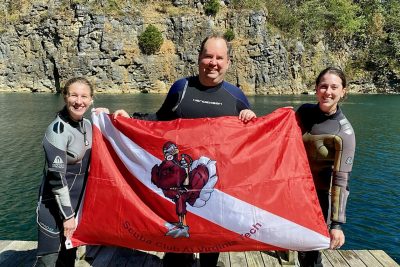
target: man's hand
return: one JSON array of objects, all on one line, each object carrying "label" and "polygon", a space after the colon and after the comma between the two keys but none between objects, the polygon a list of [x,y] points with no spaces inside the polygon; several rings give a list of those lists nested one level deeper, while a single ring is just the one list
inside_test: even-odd
[{"label": "man's hand", "polygon": [[345,237],[343,231],[338,229],[331,229],[330,232],[330,240],[331,238],[330,245],[330,249],[339,249],[345,242]]},{"label": "man's hand", "polygon": [[113,115],[113,118],[116,119],[118,115],[119,116],[126,117],[126,118],[130,118],[129,114],[124,110],[122,109],[118,110],[116,110]]},{"label": "man's hand", "polygon": [[245,109],[241,111],[240,110],[239,118],[242,122],[246,123],[254,118],[256,118],[256,114],[251,110],[249,109]]}]

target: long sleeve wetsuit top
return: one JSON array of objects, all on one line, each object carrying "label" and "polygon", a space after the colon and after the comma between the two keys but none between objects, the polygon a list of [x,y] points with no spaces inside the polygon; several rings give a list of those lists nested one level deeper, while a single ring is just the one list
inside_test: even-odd
[{"label": "long sleeve wetsuit top", "polygon": [[38,246],[38,255],[59,252],[63,236],[62,226],[64,220],[75,216],[83,194],[89,162],[90,153],[92,144],[92,129],[90,121],[86,119],[77,122],[72,120],[68,115],[66,108],[64,108],[47,128],[43,141],[43,145],[46,160],[43,175],[42,183],[40,188],[37,212],[37,222],[39,227]]},{"label": "long sleeve wetsuit top", "polygon": [[[304,104],[298,109],[297,114],[300,121],[303,134],[303,140],[307,153],[316,189],[319,194],[322,209],[326,217],[330,218],[333,224],[339,225],[346,222],[345,212],[347,200],[349,193],[348,183],[353,164],[355,149],[355,137],[353,129],[350,123],[346,118],[338,105],[336,113],[328,116],[320,110],[318,104]],[[331,204],[330,207],[322,204],[327,202],[321,198],[321,194],[329,197],[329,192]],[[329,209],[331,214],[327,214]]]}]

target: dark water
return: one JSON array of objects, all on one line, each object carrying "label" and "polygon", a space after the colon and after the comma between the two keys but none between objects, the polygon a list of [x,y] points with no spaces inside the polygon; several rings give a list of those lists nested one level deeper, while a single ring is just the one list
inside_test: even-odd
[{"label": "dark water", "polygon": [[[355,163],[350,184],[351,193],[349,199],[347,211],[347,223],[345,227],[346,239],[345,249],[383,249],[400,264],[400,117],[400,96],[370,95],[351,95],[342,107],[346,115],[351,122],[356,132],[357,144]],[[40,183],[42,167],[44,162],[41,141],[45,129],[54,117],[56,111],[62,107],[63,101],[60,96],[53,95],[0,93],[0,235],[0,239],[27,240],[36,240],[35,211],[38,187]],[[131,111],[155,112],[162,102],[165,96],[140,94],[142,95],[98,95],[95,99],[95,106],[106,106],[113,110],[121,108]],[[314,96],[267,96],[248,98],[258,116],[268,113],[279,107],[286,106],[298,107],[303,102],[314,102]]]}]

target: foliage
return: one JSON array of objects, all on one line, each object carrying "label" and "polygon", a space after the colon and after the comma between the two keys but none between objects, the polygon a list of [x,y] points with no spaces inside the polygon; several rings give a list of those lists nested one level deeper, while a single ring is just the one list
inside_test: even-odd
[{"label": "foliage", "polygon": [[386,22],[384,27],[385,31],[388,35],[387,36],[388,45],[390,46],[389,50],[394,56],[398,63],[400,60],[400,16],[399,18],[400,10],[400,2],[397,0],[390,0],[384,3],[388,6],[386,6]]},{"label": "foliage", "polygon": [[228,42],[232,41],[235,37],[234,31],[231,29],[227,29],[225,33],[224,32],[224,37]]},{"label": "foliage", "polygon": [[385,73],[391,73],[393,69],[396,73],[400,71],[400,18],[398,15],[400,11],[400,2],[397,0],[389,0],[385,1],[377,0],[360,0],[358,4],[362,10],[361,15],[364,17],[365,21],[363,32],[357,36],[355,40],[359,43],[359,47],[361,52],[355,60],[366,70],[373,71],[378,70]]},{"label": "foliage", "polygon": [[219,0],[208,0],[204,5],[204,10],[206,15],[210,15],[214,16],[218,13],[220,8],[220,4]]},{"label": "foliage", "polygon": [[144,53],[148,55],[153,54],[159,50],[163,42],[163,38],[161,33],[155,26],[150,24],[150,25],[146,27],[145,31],[139,36],[139,45],[143,52]]},{"label": "foliage", "polygon": [[363,23],[362,18],[357,15],[360,10],[359,6],[355,5],[351,0],[312,0],[306,1],[299,7],[300,26],[305,39],[309,40],[316,34],[324,34],[333,41],[342,41],[344,38],[349,39],[359,30]]},{"label": "foliage", "polygon": [[283,32],[291,36],[300,36],[300,24],[301,18],[299,18],[298,7],[296,6],[286,4],[285,0],[277,0],[275,1],[266,1],[266,7],[268,11],[268,16],[269,22],[279,29]]},{"label": "foliage", "polygon": [[244,8],[255,10],[261,9],[265,4],[263,0],[232,0],[231,3],[232,7],[238,9],[246,9]]}]

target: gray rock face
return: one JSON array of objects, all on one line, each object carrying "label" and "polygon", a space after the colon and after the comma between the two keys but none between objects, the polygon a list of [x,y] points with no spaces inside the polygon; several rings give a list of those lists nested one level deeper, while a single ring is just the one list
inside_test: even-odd
[{"label": "gray rock face", "polygon": [[[295,94],[312,90],[312,81],[317,73],[329,63],[344,66],[349,55],[345,53],[337,56],[331,54],[321,41],[312,48],[307,50],[304,44],[296,40],[285,40],[277,34],[272,34],[268,29],[267,15],[264,11],[234,12],[224,12],[215,17],[207,17],[195,8],[204,1],[179,0],[172,3],[176,6],[192,6],[197,15],[170,15],[163,13],[148,15],[142,10],[135,10],[132,6],[127,15],[117,17],[99,14],[79,4],[74,5],[61,14],[57,11],[60,4],[56,0],[52,5],[35,4],[27,16],[14,23],[9,23],[0,33],[0,90],[12,91],[59,92],[63,82],[74,76],[82,75],[90,79],[95,85],[97,91],[115,93],[142,92],[151,92],[164,93],[175,80],[181,77],[196,74],[199,46],[203,38],[215,31],[224,32],[228,29],[233,29],[236,37],[232,42],[231,67],[227,75],[227,80],[239,86],[248,94]],[[138,37],[150,23],[154,25],[163,33],[164,42],[159,52],[154,55],[143,55],[138,45]],[[223,1],[228,5],[230,1]]]}]

